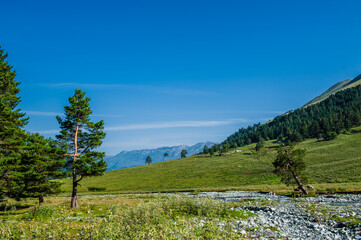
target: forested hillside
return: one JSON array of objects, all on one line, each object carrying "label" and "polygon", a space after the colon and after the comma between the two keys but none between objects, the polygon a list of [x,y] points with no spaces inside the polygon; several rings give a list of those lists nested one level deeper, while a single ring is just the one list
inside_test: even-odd
[{"label": "forested hillside", "polygon": [[268,123],[255,125],[240,129],[224,141],[221,146],[228,145],[232,148],[234,148],[258,142],[263,139],[268,140],[277,139],[284,142],[299,142],[308,138],[315,138],[327,140],[331,140],[344,130],[348,130],[352,127],[361,125],[361,85],[340,91],[330,96],[324,100],[316,104],[311,105],[307,107],[301,108],[284,115],[278,116]]}]

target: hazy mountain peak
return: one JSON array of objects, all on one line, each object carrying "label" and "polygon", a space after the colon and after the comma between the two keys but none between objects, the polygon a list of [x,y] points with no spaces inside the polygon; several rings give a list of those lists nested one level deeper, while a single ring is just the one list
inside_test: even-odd
[{"label": "hazy mountain peak", "polygon": [[[129,151],[122,151],[114,156],[104,158],[108,165],[108,170],[114,170],[118,169],[138,166],[145,165],[145,160],[147,156],[151,157],[153,163],[163,161],[171,160],[180,158],[180,156],[182,149],[186,149],[188,153],[187,156],[193,155],[203,151],[204,146],[206,145],[210,148],[215,143],[209,141],[205,142],[201,142],[196,144],[192,146],[183,145],[173,146],[167,146],[161,147],[154,149],[145,149]],[[163,153],[168,153],[169,156],[165,158]]]}]

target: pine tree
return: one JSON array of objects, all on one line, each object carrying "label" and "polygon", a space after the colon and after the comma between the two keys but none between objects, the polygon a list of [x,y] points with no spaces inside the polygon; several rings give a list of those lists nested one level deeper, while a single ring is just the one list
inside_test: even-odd
[{"label": "pine tree", "polygon": [[228,142],[229,141],[225,141],[225,144],[223,146],[223,152],[226,153],[229,151],[230,146]]},{"label": "pine tree", "polygon": [[44,196],[52,194],[59,193],[61,184],[60,182],[55,180],[66,176],[64,169],[66,151],[59,146],[59,142],[51,139],[46,139],[38,134],[27,134],[26,145],[21,154],[20,172],[22,173],[21,181],[23,184],[22,190],[16,194],[15,198],[21,198],[38,197],[40,206],[44,201]]},{"label": "pine tree", "polygon": [[213,156],[215,152],[214,153],[214,149],[212,146],[209,150],[209,153],[211,157]]},{"label": "pine tree", "polygon": [[207,145],[205,145],[203,149],[203,154],[208,154],[209,153],[209,149]]},{"label": "pine tree", "polygon": [[147,156],[146,159],[146,161],[145,161],[148,165],[152,162],[152,158],[149,156]]},{"label": "pine tree", "polygon": [[264,147],[265,143],[264,139],[262,137],[257,143],[255,149],[258,153],[263,147]]},{"label": "pine tree", "polygon": [[186,154],[188,154],[187,151],[188,150],[183,149],[181,152],[181,158],[186,158]]},{"label": "pine tree", "polygon": [[55,137],[59,140],[67,145],[68,156],[66,166],[72,175],[73,189],[71,203],[71,208],[78,207],[78,193],[77,188],[81,180],[85,177],[102,175],[106,170],[107,165],[103,159],[106,153],[94,151],[94,149],[98,147],[102,144],[102,140],[105,138],[104,123],[102,120],[96,123],[90,122],[90,116],[92,112],[89,105],[90,98],[85,96],[85,94],[81,89],[77,89],[73,97],[69,97],[70,106],[65,106],[65,118],[64,120],[57,116],[58,121],[61,129],[60,134]]},{"label": "pine tree", "polygon": [[27,124],[28,119],[24,117],[26,115],[20,111],[17,107],[20,102],[20,97],[16,95],[21,91],[18,87],[20,83],[15,81],[16,74],[6,60],[7,54],[0,46],[0,197],[13,195],[20,191],[19,180],[21,175],[18,171],[19,164],[21,158],[20,151],[25,145],[25,132],[22,128]]},{"label": "pine tree", "polygon": [[212,157],[218,150],[218,148],[216,144],[215,144],[211,147],[210,154]]},{"label": "pine tree", "polygon": [[165,158],[169,156],[169,154],[168,153],[164,153],[164,156],[163,161],[165,161]]},{"label": "pine tree", "polygon": [[294,149],[296,144],[292,143],[290,146],[280,147],[278,150],[278,154],[273,164],[275,168],[275,172],[281,177],[281,181],[285,183],[286,185],[290,185],[296,183],[299,187],[299,189],[305,194],[309,194],[303,184],[308,180],[301,174],[305,168],[305,163],[303,159],[306,153],[306,149]]}]

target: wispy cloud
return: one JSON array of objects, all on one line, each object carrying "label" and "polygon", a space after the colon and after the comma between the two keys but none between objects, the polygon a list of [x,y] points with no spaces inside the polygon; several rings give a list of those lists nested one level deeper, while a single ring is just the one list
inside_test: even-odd
[{"label": "wispy cloud", "polygon": [[221,115],[232,114],[240,115],[251,114],[261,114],[259,115],[266,114],[283,114],[287,112],[286,110],[230,110],[224,111],[220,110],[216,111],[212,111],[212,114],[217,114]]},{"label": "wispy cloud", "polygon": [[[25,113],[31,116],[43,116],[47,117],[64,116],[64,114],[59,112],[54,112],[40,111],[24,110]],[[112,118],[117,118],[124,117],[124,115],[118,115],[100,114],[92,114],[91,116],[95,117]]]},{"label": "wispy cloud", "polygon": [[60,129],[58,130],[38,130],[40,131],[34,130],[27,130],[32,133],[37,133],[45,135],[49,135],[58,134],[60,133]]},{"label": "wispy cloud", "polygon": [[230,120],[210,121],[182,121],[162,122],[154,123],[138,124],[124,125],[108,127],[105,128],[106,131],[113,131],[134,130],[155,129],[171,128],[190,127],[210,127],[227,125],[244,122],[248,122],[248,120],[244,119],[228,119]]},{"label": "wispy cloud", "polygon": [[64,116],[64,114],[63,113],[53,112],[49,112],[37,111],[25,110],[23,111],[27,113],[25,114],[36,116],[54,116],[52,117],[57,116]]},{"label": "wispy cloud", "polygon": [[93,84],[83,83],[69,82],[67,83],[42,84],[39,84],[39,86],[49,87],[56,88],[65,88],[69,87],[76,88],[89,88],[89,89],[93,88],[100,89],[100,88],[105,89],[112,89],[117,88],[129,90],[146,91],[156,92],[165,94],[186,95],[220,95],[217,93],[199,90],[189,89],[176,88],[168,87],[157,86],[145,85],[121,84]]},{"label": "wispy cloud", "polygon": [[[134,130],[157,129],[172,128],[195,127],[212,127],[228,125],[239,123],[244,123],[249,121],[245,119],[228,119],[230,120],[208,121],[177,121],[165,122],[149,123],[139,124],[121,125],[117,126],[105,127],[104,131],[124,131]],[[37,132],[37,133],[46,135],[59,133],[59,130],[42,130],[38,131],[29,131],[32,132]]]}]

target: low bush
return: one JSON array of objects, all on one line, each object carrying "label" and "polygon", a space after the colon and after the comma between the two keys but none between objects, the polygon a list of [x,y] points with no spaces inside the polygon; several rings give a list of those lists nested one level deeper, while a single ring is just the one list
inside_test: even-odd
[{"label": "low bush", "polygon": [[107,189],[104,187],[88,187],[88,190],[90,191],[94,191],[97,192],[95,191],[101,192],[99,191],[104,191]]},{"label": "low bush", "polygon": [[35,219],[40,220],[46,220],[54,216],[54,214],[56,211],[56,210],[48,206],[45,206],[41,207],[34,207],[27,211],[22,217],[23,220],[31,220]]}]

